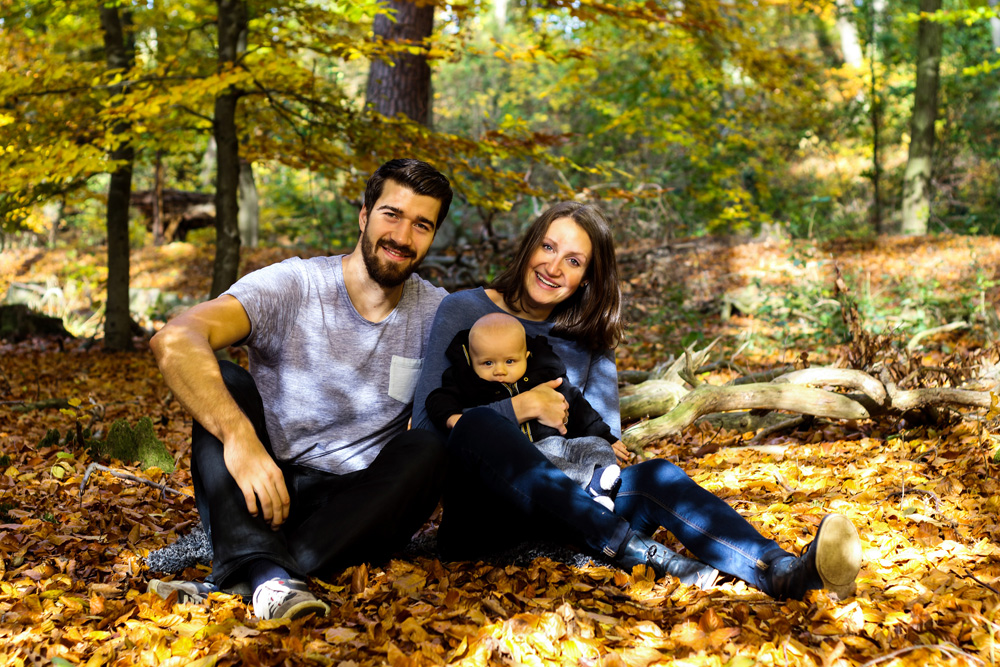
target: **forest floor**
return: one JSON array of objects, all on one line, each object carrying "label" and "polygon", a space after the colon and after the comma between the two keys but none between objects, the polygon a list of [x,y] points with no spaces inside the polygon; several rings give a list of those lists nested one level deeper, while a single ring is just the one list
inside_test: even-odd
[{"label": "forest floor", "polygon": [[[142,338],[135,353],[106,353],[82,340],[31,339],[0,343],[0,664],[173,665],[444,665],[777,665],[994,665],[1000,649],[1000,481],[994,415],[967,413],[940,427],[915,422],[814,422],[808,429],[776,435],[758,447],[745,447],[751,435],[690,428],[682,436],[657,443],[645,455],[669,458],[787,549],[797,552],[808,544],[825,512],[843,512],[858,526],[865,552],[856,596],[840,602],[821,590],[800,601],[776,601],[737,581],[706,591],[594,564],[580,568],[542,558],[525,567],[413,557],[348,568],[330,581],[313,581],[313,589],[333,607],[327,619],[257,622],[238,598],[217,594],[208,607],[170,603],[144,591],[152,577],[143,557],[190,531],[197,521],[189,473],[189,419],[169,393]],[[750,372],[788,363],[834,364],[850,352],[832,283],[839,267],[870,330],[888,334],[896,351],[921,330],[961,319],[969,328],[923,339],[918,352],[923,364],[964,380],[977,362],[997,362],[1000,239],[951,237],[831,243],[728,244],[703,240],[667,247],[640,243],[621,250],[630,322],[629,340],[617,351],[619,369],[649,369],[682,352],[684,346],[719,339],[713,358]],[[84,330],[103,277],[103,251],[48,251],[10,250],[0,255],[0,295],[13,283],[42,285],[38,303]],[[173,494],[98,471],[81,487],[90,457],[75,444],[78,426],[104,432],[119,418],[132,424],[147,416],[179,464],[172,475],[115,462],[115,468],[183,492]],[[196,299],[208,292],[211,252],[185,243],[133,252],[133,285]],[[244,252],[244,271],[270,263],[291,253],[273,249]],[[735,376],[730,370],[704,373],[700,381],[721,384]],[[46,399],[67,399],[63,408],[30,408]],[[153,327],[169,308],[163,305],[143,325]],[[191,567],[183,576],[202,579],[207,570]],[[657,537],[679,549],[670,534]]]}]

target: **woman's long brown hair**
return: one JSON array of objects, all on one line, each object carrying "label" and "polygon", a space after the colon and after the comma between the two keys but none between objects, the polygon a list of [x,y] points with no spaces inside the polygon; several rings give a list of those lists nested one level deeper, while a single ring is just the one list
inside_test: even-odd
[{"label": "woman's long brown hair", "polygon": [[551,223],[558,218],[568,217],[575,221],[588,235],[592,244],[592,253],[585,277],[575,293],[555,307],[549,319],[554,322],[553,334],[579,341],[590,349],[614,348],[622,340],[624,329],[622,318],[622,297],[614,244],[610,224],[603,212],[593,204],[565,201],[550,207],[534,221],[525,234],[508,268],[489,285],[501,294],[506,305],[515,312],[519,310],[525,287],[525,277],[532,254],[540,246]]}]

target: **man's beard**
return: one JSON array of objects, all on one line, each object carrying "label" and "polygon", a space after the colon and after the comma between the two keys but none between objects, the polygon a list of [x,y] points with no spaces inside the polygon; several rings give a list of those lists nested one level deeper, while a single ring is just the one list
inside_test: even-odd
[{"label": "man's beard", "polygon": [[379,285],[384,288],[394,288],[406,281],[419,265],[419,261],[413,261],[408,264],[402,264],[388,263],[381,261],[377,254],[377,247],[385,247],[403,256],[415,258],[416,254],[412,248],[400,245],[386,238],[380,239],[377,243],[373,243],[369,237],[366,230],[362,235],[361,247],[363,260],[369,276]]}]

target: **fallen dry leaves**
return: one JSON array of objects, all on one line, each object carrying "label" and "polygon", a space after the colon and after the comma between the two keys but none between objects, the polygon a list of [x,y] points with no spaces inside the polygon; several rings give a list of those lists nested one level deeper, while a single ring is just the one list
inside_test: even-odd
[{"label": "fallen dry leaves", "polygon": [[[99,430],[121,417],[132,423],[147,415],[180,462],[176,474],[128,471],[191,493],[187,446],[190,422],[167,391],[147,349],[123,356],[36,339],[0,349],[0,536],[0,665],[300,665],[709,665],[713,667],[891,665],[994,665],[1000,628],[999,467],[991,462],[992,439],[969,421],[939,432],[922,427],[906,430],[817,422],[810,430],[777,436],[760,448],[728,447],[696,459],[691,453],[714,437],[741,445],[739,434],[714,434],[693,429],[650,452],[679,462],[696,480],[733,505],[765,533],[795,552],[808,544],[824,512],[843,512],[858,525],[866,552],[856,597],[841,602],[815,591],[804,601],[774,601],[741,583],[728,583],[709,593],[650,577],[641,568],[632,574],[594,565],[580,569],[541,558],[525,568],[417,557],[349,568],[331,581],[314,581],[314,590],[333,607],[328,619],[258,622],[237,598],[217,593],[210,607],[175,604],[144,592],[150,577],[142,557],[188,531],[197,519],[192,500],[97,472],[81,497],[78,490],[89,459],[70,444],[37,447],[48,430],[70,431],[78,420]],[[716,284],[757,263],[750,247],[725,248],[729,271],[690,273],[692,284]],[[944,277],[961,271],[957,240],[938,245],[906,246],[907,253],[932,253]],[[76,409],[15,411],[16,404],[47,398],[79,399]],[[639,333],[619,355],[646,367],[655,351]],[[874,255],[862,260],[892,266],[901,250],[890,247],[882,259]],[[769,262],[783,267],[780,249],[768,249]],[[702,257],[702,265],[718,270],[727,264]],[[191,568],[183,576],[202,578],[206,572]],[[738,325],[704,321],[705,327]]]}]

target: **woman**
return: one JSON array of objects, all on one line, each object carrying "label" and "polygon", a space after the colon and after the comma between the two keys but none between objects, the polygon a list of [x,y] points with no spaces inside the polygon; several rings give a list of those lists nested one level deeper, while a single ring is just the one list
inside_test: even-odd
[{"label": "woman", "polygon": [[[644,562],[659,576],[669,572],[686,583],[709,586],[715,569],[741,579],[776,598],[802,598],[809,589],[826,588],[843,598],[852,591],[861,560],[860,540],[851,522],[840,514],[824,517],[814,542],[797,558],[760,534],[730,506],[695,483],[677,466],[659,458],[623,468],[613,513],[591,500],[590,496],[540,454],[517,427],[531,418],[560,430],[568,416],[566,400],[548,383],[494,404],[466,411],[448,436],[450,468],[438,541],[443,557],[470,558],[533,538],[564,539],[606,556],[625,569]],[[444,350],[457,332],[470,327],[477,318],[491,312],[505,312],[518,318],[529,335],[545,335],[567,369],[567,376],[620,437],[616,370],[612,350],[623,334],[619,280],[610,225],[598,207],[566,201],[547,210],[529,228],[508,269],[486,288],[446,296],[436,315],[414,401],[414,427],[433,428],[424,406],[428,394],[440,385],[442,373],[448,366]],[[677,556],[648,537],[663,525],[703,563]],[[628,456],[620,441],[614,447],[623,460]]]}]

